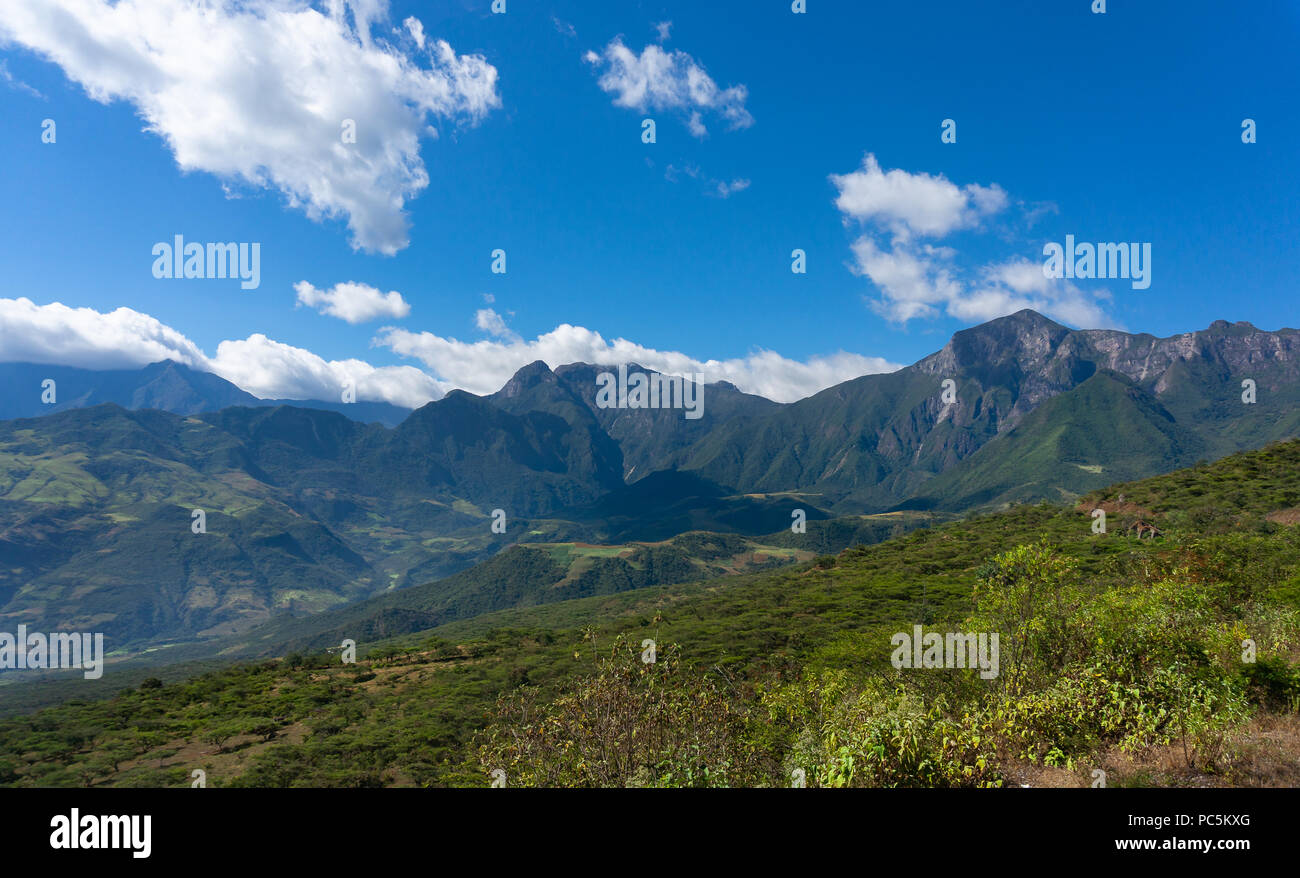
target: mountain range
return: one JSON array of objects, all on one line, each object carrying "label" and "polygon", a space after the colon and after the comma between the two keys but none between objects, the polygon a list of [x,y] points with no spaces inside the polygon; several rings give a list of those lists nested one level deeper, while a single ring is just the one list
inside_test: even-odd
[{"label": "mountain range", "polygon": [[[167,362],[130,373],[84,373],[18,364],[5,366],[4,412],[39,410],[40,377],[56,378],[61,411],[0,421],[0,617],[56,630],[101,630],[115,643],[187,641],[235,634],[282,616],[306,616],[453,575],[518,544],[661,542],[692,531],[762,536],[762,543],[825,553],[917,526],[923,515],[946,517],[1023,502],[1067,500],[1122,480],[1146,477],[1300,433],[1300,332],[1217,322],[1203,331],[1162,339],[1110,330],[1071,330],[1028,310],[956,333],[943,349],[898,372],[855,378],[792,404],[777,404],[722,382],[703,386],[704,417],[688,420],[679,409],[601,408],[596,375],[610,366],[529,364],[488,397],[456,391],[386,425],[311,404],[272,405],[212,376]],[[804,535],[790,529],[800,509],[810,523]],[[206,533],[194,533],[195,510],[202,510]]]},{"label": "mountain range", "polygon": [[[94,370],[63,366],[27,363],[0,363],[0,419],[26,418],[100,404],[113,403],[127,409],[154,409],[184,415],[213,411],[232,406],[266,406],[291,405],[339,412],[355,420],[397,426],[411,411],[385,402],[361,401],[349,403],[312,400],[262,399],[211,373],[196,370],[167,359],[138,369]],[[46,381],[54,381],[52,401],[46,394]]]}]

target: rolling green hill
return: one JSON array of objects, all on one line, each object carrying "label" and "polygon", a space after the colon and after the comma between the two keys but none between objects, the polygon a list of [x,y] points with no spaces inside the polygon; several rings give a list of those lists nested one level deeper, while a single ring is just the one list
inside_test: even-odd
[{"label": "rolling green hill", "polygon": [[[1114,784],[1294,784],[1282,766],[1300,764],[1283,737],[1263,731],[1290,722],[1300,704],[1300,529],[1276,520],[1300,492],[1300,441],[1136,483],[1115,485],[1086,499],[1160,523],[1165,535],[1154,541],[1129,537],[1121,527],[1094,535],[1086,508],[1043,504],[952,522],[796,566],[500,610],[361,645],[361,662],[350,666],[326,652],[234,667],[166,684],[153,681],[105,700],[79,700],[0,722],[0,782],[18,785],[184,785],[192,768],[204,767],[211,785],[354,786],[389,785],[487,785],[488,767],[504,764],[515,784],[786,785],[792,767],[806,770],[809,785],[1055,785],[1088,785],[1091,766],[1104,765]],[[1003,676],[988,686],[973,672],[902,673],[889,667],[889,636],[914,626],[1004,631]],[[521,547],[541,574],[517,580],[544,583],[590,550],[576,546]],[[628,711],[633,734],[570,725],[593,710]],[[536,734],[552,723],[573,746],[571,759]],[[650,667],[635,657],[647,638],[659,644],[660,662]],[[599,755],[616,742],[635,756],[627,765]],[[1192,513],[1200,507],[1229,510],[1203,528]],[[1243,664],[1239,640],[1252,637],[1259,657]],[[118,687],[109,673],[99,695]],[[722,755],[708,741],[730,742]],[[672,750],[645,750],[655,740]]]},{"label": "rolling green hill", "polygon": [[[1108,331],[1073,331],[1027,310],[959,332],[937,353],[893,374],[862,376],[795,403],[779,406],[720,382],[703,387],[704,417],[691,421],[678,410],[602,409],[594,401],[597,366],[530,364],[493,396],[455,392],[412,413],[392,429],[311,407],[238,405],[207,411],[243,393],[214,378],[165,363],[136,374],[69,375],[69,406],[114,396],[185,413],[98,404],[0,424],[0,617],[41,626],[103,630],[121,650],[141,642],[172,643],[237,634],[274,619],[307,615],[456,574],[519,542],[660,543],[692,530],[781,538],[800,509],[809,522],[839,520],[820,550],[837,551],[843,539],[879,540],[895,531],[859,517],[894,512],[955,514],[1044,499],[1064,502],[1117,480],[1140,478],[1296,434],[1300,427],[1300,333],[1218,322],[1206,330],[1166,339]],[[208,515],[206,534],[189,530],[195,508]],[[492,530],[495,509],[508,521],[504,534]],[[1254,382],[1255,402],[1243,401],[1243,382]],[[956,398],[944,401],[946,380]]]},{"label": "rolling green hill", "polygon": [[[427,417],[414,416],[396,431],[356,423],[334,413],[295,408],[236,408],[190,418],[104,405],[0,424],[0,610],[6,618],[67,630],[94,627],[116,642],[229,633],[284,613],[310,612],[464,569],[525,535],[524,511],[595,496],[594,482],[571,474],[570,465],[554,457],[567,440],[538,434],[556,427],[511,417],[493,408],[451,400],[441,414],[439,442],[429,441]],[[512,512],[506,534],[492,533],[490,512],[501,503]],[[206,515],[206,533],[192,531],[194,509]],[[575,525],[558,538],[584,538],[588,533]],[[605,485],[617,485],[617,463],[606,472]]]},{"label": "rolling green hill", "polygon": [[508,608],[518,608],[777,567],[812,558],[811,551],[768,545],[735,535],[692,532],[664,543],[611,545],[564,542],[515,545],[477,566],[437,581],[404,589],[330,612],[299,619],[286,619],[252,630],[244,638],[222,644],[224,655],[281,655],[288,651],[321,650],[347,639],[370,642],[422,630]]}]

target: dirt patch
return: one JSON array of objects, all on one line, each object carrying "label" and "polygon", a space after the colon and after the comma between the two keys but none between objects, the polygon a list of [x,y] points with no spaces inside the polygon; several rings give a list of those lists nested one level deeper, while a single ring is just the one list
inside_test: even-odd
[{"label": "dirt patch", "polygon": [[1185,752],[1180,743],[1148,749],[1135,754],[1126,754],[1113,750],[1102,755],[1101,766],[1107,773],[1108,786],[1125,786],[1203,788],[1241,787],[1258,788],[1292,788],[1300,786],[1300,714],[1267,714],[1255,718],[1239,731],[1227,737],[1214,755],[1213,764],[1207,765],[1203,754]]},{"label": "dirt patch", "polygon": [[1071,772],[1063,768],[1041,765],[1024,761],[1017,760],[1002,764],[1001,768],[1006,788],[1069,788],[1086,787],[1090,785],[1083,775]]},{"label": "dirt patch", "polygon": [[[1266,714],[1257,717],[1219,743],[1212,754],[1185,751],[1180,742],[1127,754],[1114,748],[1101,753],[1092,765],[1081,765],[1074,771],[1042,765],[1016,759],[1003,759],[999,765],[1006,788],[1068,788],[1089,787],[1102,782],[1108,787],[1224,788],[1229,787],[1267,788],[1300,788],[1300,714]],[[1104,772],[1104,777],[1093,773],[1099,769]]]}]

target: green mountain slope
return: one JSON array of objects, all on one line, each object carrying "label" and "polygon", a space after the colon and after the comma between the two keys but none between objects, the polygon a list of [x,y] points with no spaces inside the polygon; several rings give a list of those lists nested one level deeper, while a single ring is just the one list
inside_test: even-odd
[{"label": "green mountain slope", "polygon": [[[748,421],[722,424],[674,458],[674,464],[741,492],[804,491],[821,493],[825,507],[836,512],[878,511],[930,493],[929,479],[947,471],[1017,426],[1046,401],[1077,388],[1101,370],[1121,374],[1157,401],[1181,428],[1200,437],[1206,456],[1215,457],[1300,434],[1300,331],[1263,332],[1252,326],[1219,321],[1206,330],[1165,339],[1105,330],[1072,331],[1029,310],[957,332],[942,350],[893,374],[860,377]],[[1025,499],[1057,498],[1050,465],[1022,480],[1040,486]],[[1123,467],[1128,457],[1141,458],[1144,450],[1117,445],[1110,464]],[[953,380],[958,403],[946,406],[942,398],[942,383]],[[1244,404],[1242,381],[1255,381],[1256,402]],[[1131,468],[1132,475],[1152,474]]]},{"label": "green mountain slope", "polygon": [[[1211,506],[1240,494],[1236,517],[1218,535],[1201,532],[1174,513],[1150,512],[1167,533],[1155,542],[1092,532],[1086,509],[1041,504],[954,522],[791,568],[502,610],[379,642],[361,642],[361,662],[347,666],[329,654],[242,666],[90,701],[79,701],[0,722],[0,782],[15,785],[181,785],[201,766],[213,786],[487,785],[487,768],[503,758],[516,785],[528,783],[538,764],[506,740],[539,742],[514,712],[523,705],[547,723],[567,723],[567,701],[622,710],[620,656],[651,638],[660,645],[655,691],[634,689],[626,697],[667,710],[679,691],[709,702],[711,712],[693,718],[711,733],[738,735],[729,768],[707,762],[721,782],[787,785],[791,766],[807,767],[808,785],[978,785],[1004,782],[1025,770],[1034,781],[1088,786],[1090,766],[1105,764],[1115,786],[1125,782],[1258,783],[1253,753],[1275,781],[1288,756],[1251,724],[1255,715],[1286,723],[1286,694],[1300,687],[1295,661],[1269,644],[1293,629],[1300,599],[1300,529],[1270,521],[1271,507],[1300,495],[1300,441],[1142,482],[1112,486],[1088,501],[1180,504],[1191,496]],[[1065,596],[1037,607],[1053,648],[1033,652],[1024,694],[980,684],[974,673],[897,674],[889,668],[889,632],[964,623],[976,595],[1025,586],[1027,577]],[[1181,723],[1194,715],[1203,728],[1236,735],[1235,761],[1223,762],[1210,737],[1179,738]],[[1156,777],[1104,760],[1121,741],[1163,767]],[[907,732],[908,749],[872,748],[872,719]],[[1208,682],[1219,688],[1207,712],[1181,696]],[[1259,662],[1240,663],[1240,630],[1259,636]],[[577,756],[606,765],[593,738],[572,737]],[[1094,681],[1104,675],[1124,687],[1125,701],[1111,703]],[[820,749],[823,736],[855,760],[851,773]],[[1188,775],[1175,761],[1185,752],[1218,768]],[[981,743],[971,739],[961,717],[981,717]],[[97,686],[103,696],[122,687],[107,674]],[[545,581],[555,558],[532,557]],[[639,760],[650,736],[627,744]],[[1225,659],[1216,645],[1221,631],[1229,633]]]},{"label": "green mountain slope", "polygon": [[[0,615],[34,625],[100,629],[119,644],[137,639],[222,634],[286,613],[302,614],[464,569],[523,537],[528,513],[591,498],[619,483],[619,461],[603,461],[591,451],[594,438],[542,414],[514,417],[473,399],[453,398],[432,404],[392,432],[323,411],[291,408],[233,408],[189,418],[151,410],[129,412],[111,404],[34,418],[0,423]],[[491,531],[491,509],[507,508],[514,528],[501,535]],[[200,508],[206,515],[206,534],[191,531],[192,512]],[[586,532],[574,527],[559,537],[581,538]]]},{"label": "green mountain slope", "polygon": [[[894,530],[851,523],[857,516],[933,509],[948,515],[1002,503],[1067,499],[1117,479],[1139,478],[1300,431],[1300,333],[1223,323],[1170,339],[1100,330],[1072,331],[1028,310],[959,332],[937,353],[893,374],[862,376],[790,405],[773,404],[721,383],[704,386],[704,418],[686,420],[680,410],[606,410],[595,405],[597,366],[530,364],[491,397],[455,392],[414,412],[393,430],[313,408],[262,405],[203,410],[241,393],[211,377],[163,363],[137,374],[69,376],[70,406],[122,393],[131,405],[177,408],[189,415],[102,405],[0,423],[0,613],[40,624],[99,624],[122,644],[139,639],[185,639],[241,631],[281,614],[301,615],[448,576],[521,541],[657,542],[694,529],[757,535],[783,533],[798,509],[812,522],[843,519],[837,530],[875,539]],[[194,508],[210,513],[208,533],[196,541],[186,525]],[[491,530],[494,509],[509,521],[504,535]],[[1255,382],[1255,402],[1242,401],[1244,381]],[[942,399],[946,380],[957,402]]]},{"label": "green mountain slope", "polygon": [[1207,443],[1191,430],[1180,425],[1156,399],[1120,374],[1106,371],[1097,373],[1072,390],[1049,399],[1012,428],[924,485],[923,496],[907,501],[902,508],[960,510],[1053,497],[1063,501],[1116,482],[1186,466],[1203,454]]},{"label": "green mountain slope", "polygon": [[487,561],[444,579],[397,591],[330,612],[299,619],[284,619],[248,632],[247,637],[221,644],[224,655],[277,655],[296,650],[321,650],[348,638],[367,643],[509,608],[524,607],[753,571],[811,559],[811,551],[768,545],[732,534],[686,533],[665,543],[614,545],[576,543],[516,544]]}]

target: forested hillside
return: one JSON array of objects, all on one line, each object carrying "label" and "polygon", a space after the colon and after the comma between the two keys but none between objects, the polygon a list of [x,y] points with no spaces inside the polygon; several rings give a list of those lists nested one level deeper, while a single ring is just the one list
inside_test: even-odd
[{"label": "forested hillside", "polygon": [[[707,786],[711,785],[908,786],[1090,785],[1101,770],[1113,785],[1296,785],[1300,759],[1300,532],[1291,523],[1300,489],[1300,442],[1290,442],[1142,482],[1115,485],[1074,505],[1023,505],[995,514],[936,526],[792,567],[493,612],[390,639],[359,642],[360,660],[345,665],[336,652],[299,653],[172,683],[151,680],[107,700],[72,702],[0,723],[2,781],[19,785],[183,785],[195,767],[206,770],[209,784],[299,786],[488,785],[497,769],[514,785]],[[891,637],[918,624],[927,632],[997,632],[1003,639],[999,672],[895,667]],[[1109,509],[1106,533],[1093,532],[1095,508]],[[1139,521],[1158,529],[1140,538],[1129,526]]]}]

